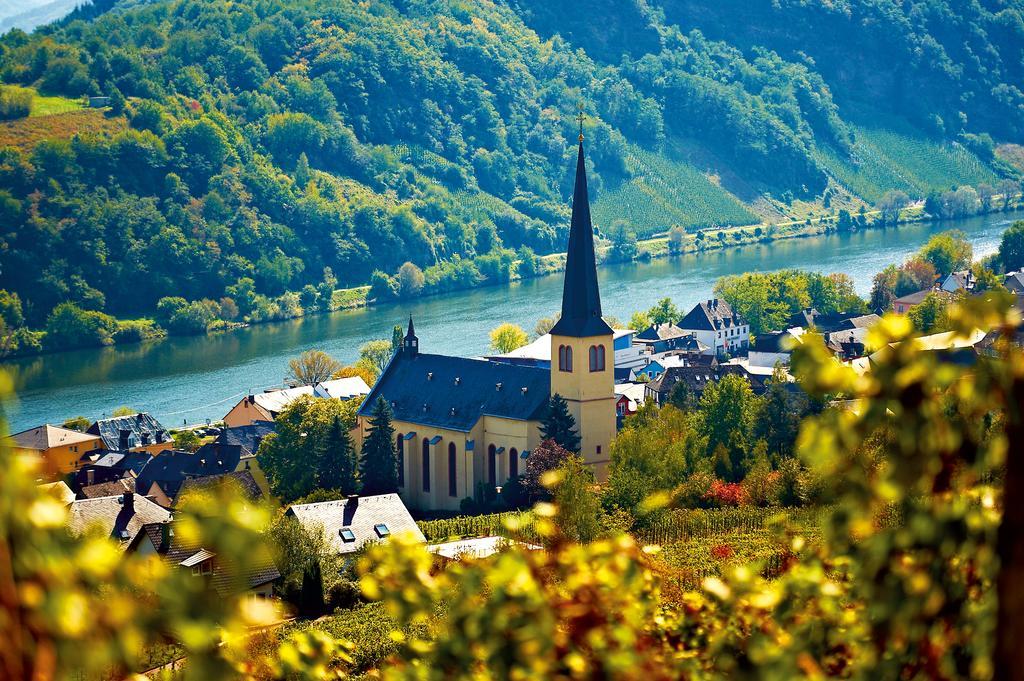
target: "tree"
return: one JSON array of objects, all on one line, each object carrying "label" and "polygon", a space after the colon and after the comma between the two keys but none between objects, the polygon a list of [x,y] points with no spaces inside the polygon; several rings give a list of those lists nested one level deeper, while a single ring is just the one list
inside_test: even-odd
[{"label": "tree", "polygon": [[998,251],[998,260],[1004,272],[1018,271],[1024,267],[1024,221],[1016,221],[1008,228],[1003,233]]},{"label": "tree", "polygon": [[552,440],[562,447],[571,452],[578,452],[580,445],[580,437],[577,431],[577,425],[574,418],[569,412],[567,402],[556,392],[549,400],[540,429],[542,440]]},{"label": "tree", "polygon": [[902,211],[910,202],[910,198],[905,192],[898,190],[891,190],[882,195],[875,207],[879,211],[883,223],[888,224],[896,224]]},{"label": "tree", "polygon": [[652,324],[673,324],[680,320],[682,316],[679,310],[674,304],[670,298],[666,297],[659,300],[657,304],[648,310],[647,316]]},{"label": "tree", "polygon": [[131,416],[139,413],[139,410],[133,408],[126,405],[122,405],[112,410],[111,416],[115,418],[120,417]]},{"label": "tree", "polygon": [[538,337],[548,334],[560,318],[560,312],[557,312],[550,316],[540,318],[535,324],[534,333]]},{"label": "tree", "polygon": [[1002,179],[998,185],[998,190],[1002,197],[1002,208],[1004,211],[1008,210],[1019,192],[1021,188],[1019,182],[1011,179]]},{"label": "tree", "polygon": [[322,449],[317,458],[317,485],[320,489],[337,490],[344,495],[356,494],[359,490],[357,475],[358,465],[354,448],[350,435],[341,418],[336,415],[325,437],[320,445]]},{"label": "tree", "polygon": [[116,86],[111,88],[110,93],[110,115],[115,116],[120,116],[124,114],[126,106],[126,100],[122,92],[116,87]]},{"label": "tree", "polygon": [[355,376],[361,377],[367,385],[372,387],[378,378],[378,374],[375,367],[370,366],[368,362],[360,360],[355,364],[342,367],[332,378],[343,378]]},{"label": "tree", "polygon": [[550,489],[541,483],[546,473],[557,469],[573,454],[551,439],[543,439],[530,453],[526,460],[522,482],[522,487],[529,503],[551,500]]},{"label": "tree", "polygon": [[668,247],[669,253],[674,255],[682,252],[684,248],[685,236],[685,230],[681,227],[677,225],[671,227],[668,234]]},{"label": "tree", "polygon": [[184,451],[193,452],[199,449],[202,443],[198,435],[191,429],[175,432],[172,436],[175,449]]},{"label": "tree", "polygon": [[727,374],[717,382],[709,383],[701,396],[700,407],[703,416],[699,433],[706,438],[705,454],[713,461],[725,455],[724,479],[736,483],[743,479],[749,463],[747,459],[753,443],[751,436],[761,408],[761,400],[754,395],[749,383],[744,377],[736,374]]},{"label": "tree", "polygon": [[649,328],[652,324],[651,319],[648,312],[634,312],[630,319],[629,327],[639,332]]},{"label": "tree", "polygon": [[297,358],[289,359],[289,369],[288,378],[299,385],[315,385],[332,378],[342,369],[342,365],[328,354],[320,350],[311,349],[304,352]]},{"label": "tree", "polygon": [[329,442],[335,422],[339,420],[345,433],[355,427],[360,399],[340,400],[302,396],[284,407],[275,419],[275,432],[264,437],[258,452],[259,461],[274,494],[286,503],[309,494],[322,486],[323,482],[333,485],[337,480],[328,479],[336,475],[337,466],[338,446]]},{"label": "tree", "polygon": [[403,345],[404,337],[404,332],[401,325],[394,325],[392,330],[391,347],[392,355],[400,351]]},{"label": "tree", "polygon": [[403,298],[410,298],[420,295],[423,289],[425,280],[423,272],[418,266],[411,262],[406,261],[399,269],[397,276],[398,295]]},{"label": "tree", "polygon": [[77,416],[68,419],[63,422],[62,427],[80,432],[85,432],[91,424],[91,421],[87,418],[83,416]]},{"label": "tree", "polygon": [[947,314],[949,303],[947,298],[934,292],[928,294],[921,303],[910,308],[907,315],[917,330],[923,333],[935,333],[947,330],[949,326],[949,320]]},{"label": "tree", "polygon": [[527,344],[529,339],[527,334],[520,326],[510,323],[504,323],[490,331],[490,346],[493,351],[504,354],[519,348]]},{"label": "tree", "polygon": [[379,397],[373,408],[369,423],[369,431],[363,444],[360,463],[360,475],[362,482],[362,493],[368,495],[396,492],[398,487],[398,461],[396,452],[391,409],[383,397]]},{"label": "tree", "polygon": [[299,607],[300,614],[307,618],[314,619],[324,613],[324,588],[320,563],[315,560],[310,560],[303,571],[303,576],[300,596]]},{"label": "tree", "polygon": [[50,349],[61,350],[83,347],[113,345],[113,335],[118,325],[113,317],[99,312],[83,310],[72,303],[61,303],[55,307],[48,317],[46,323],[45,345]]},{"label": "tree", "polygon": [[957,230],[944,232],[931,237],[919,254],[922,259],[932,264],[936,272],[941,275],[945,275],[968,268],[972,260],[973,251],[970,243],[963,232]]},{"label": "tree", "polygon": [[565,537],[575,542],[588,543],[597,538],[600,530],[599,517],[601,509],[598,497],[594,490],[594,480],[593,473],[580,456],[570,455],[557,470],[557,481],[555,488],[554,501],[558,509],[556,521]]},{"label": "tree", "polygon": [[626,222],[621,220],[616,220],[612,227],[611,244],[611,254],[613,259],[623,261],[631,261],[635,259],[638,253],[637,237],[633,231],[629,230]]},{"label": "tree", "polygon": [[304,191],[311,181],[312,177],[308,157],[304,151],[299,155],[294,174],[294,179],[296,187]]},{"label": "tree", "polygon": [[785,370],[780,367],[776,367],[765,394],[762,399],[762,407],[758,412],[753,436],[766,444],[768,454],[777,464],[782,458],[794,456],[795,444],[801,421],[808,411],[809,405],[806,396],[802,393],[796,394],[788,389],[788,381]]},{"label": "tree", "polygon": [[380,375],[386,367],[392,356],[392,340],[370,340],[360,348],[360,360],[365,362],[376,371],[377,375]]}]

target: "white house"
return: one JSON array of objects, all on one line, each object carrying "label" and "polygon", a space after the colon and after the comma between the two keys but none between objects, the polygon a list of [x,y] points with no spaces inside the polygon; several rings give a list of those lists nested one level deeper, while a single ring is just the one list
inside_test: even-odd
[{"label": "white house", "polygon": [[370,388],[360,376],[349,377],[324,381],[317,384],[285,389],[269,390],[262,393],[246,396],[227,413],[223,419],[227,428],[233,428],[250,425],[263,421],[273,421],[282,410],[298,398],[304,396],[345,400],[369,394]]},{"label": "white house", "polygon": [[698,341],[709,347],[705,354],[722,355],[727,353],[732,354],[746,350],[749,346],[750,336],[750,324],[737,313],[733,311],[726,301],[721,299],[710,299],[695,306],[677,325],[684,332],[694,334]]}]

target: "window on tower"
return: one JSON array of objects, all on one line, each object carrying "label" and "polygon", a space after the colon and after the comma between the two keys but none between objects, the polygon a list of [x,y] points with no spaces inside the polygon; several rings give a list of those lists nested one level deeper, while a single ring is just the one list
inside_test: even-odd
[{"label": "window on tower", "polygon": [[589,367],[591,372],[599,372],[605,370],[605,349],[603,345],[598,345],[596,346],[591,346],[589,350]]},{"label": "window on tower", "polygon": [[565,372],[573,372],[573,366],[572,349],[570,346],[560,345],[558,353],[558,362],[559,370]]}]

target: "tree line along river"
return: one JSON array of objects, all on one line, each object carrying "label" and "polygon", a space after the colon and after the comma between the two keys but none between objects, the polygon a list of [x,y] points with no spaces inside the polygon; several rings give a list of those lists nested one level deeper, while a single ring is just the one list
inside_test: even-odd
[{"label": "tree line along river", "polygon": [[[550,276],[499,287],[488,287],[399,303],[251,327],[213,336],[175,337],[156,342],[76,351],[14,360],[4,366],[13,373],[17,399],[5,405],[12,432],[77,415],[100,418],[122,404],[152,413],[168,427],[220,418],[242,395],[282,384],[289,359],[310,348],[322,349],[345,363],[356,360],[360,346],[369,339],[390,338],[392,327],[413,315],[423,352],[472,356],[487,352],[489,331],[501,322],[512,321],[531,331],[536,320],[559,310],[563,278]],[[718,277],[746,272],[798,268],[826,273],[843,272],[853,277],[858,293],[867,295],[873,275],[891,263],[900,263],[940,230],[961,229],[969,236],[977,259],[996,251],[1004,228],[1024,214],[997,214],[940,223],[916,223],[888,229],[792,239],[639,263],[607,265],[599,271],[604,312],[626,321],[634,310],[645,309],[667,295],[684,311],[700,300],[710,298]]]}]

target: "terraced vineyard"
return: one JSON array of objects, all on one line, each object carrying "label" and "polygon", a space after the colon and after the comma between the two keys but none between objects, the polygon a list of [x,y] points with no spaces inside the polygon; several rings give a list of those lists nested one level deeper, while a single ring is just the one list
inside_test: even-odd
[{"label": "terraced vineyard", "polygon": [[898,128],[880,128],[856,127],[856,142],[852,159],[844,158],[828,148],[819,149],[816,153],[818,159],[840,183],[866,200],[874,202],[888,189],[900,189],[917,198],[921,198],[931,191],[942,191],[958,185],[976,185],[983,182],[994,183],[997,179],[993,172],[985,166],[977,156],[957,143],[939,143]]},{"label": "terraced vineyard", "polygon": [[607,231],[614,220],[624,219],[643,238],[676,225],[691,227],[705,227],[713,225],[740,225],[757,223],[759,219],[734,196],[712,182],[693,166],[632,146],[626,160],[633,179],[601,194],[593,204],[592,211],[595,221],[600,228]]}]

